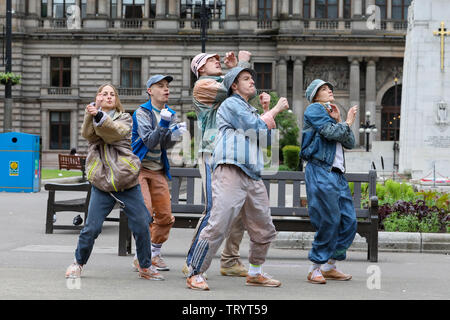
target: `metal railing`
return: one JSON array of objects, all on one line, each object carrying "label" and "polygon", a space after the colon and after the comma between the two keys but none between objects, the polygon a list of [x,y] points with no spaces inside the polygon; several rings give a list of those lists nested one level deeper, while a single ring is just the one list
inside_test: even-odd
[{"label": "metal railing", "polygon": [[72,93],[72,88],[70,87],[50,87],[47,89],[48,95],[71,95]]},{"label": "metal railing", "polygon": [[126,88],[120,87],[122,88],[118,88],[118,91],[119,95],[124,96],[139,96],[143,95],[144,89],[142,88]]}]

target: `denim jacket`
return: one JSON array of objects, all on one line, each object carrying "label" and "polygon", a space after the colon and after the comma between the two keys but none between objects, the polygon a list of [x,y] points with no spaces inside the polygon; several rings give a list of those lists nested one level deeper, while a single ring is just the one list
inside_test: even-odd
[{"label": "denim jacket", "polygon": [[243,170],[249,177],[255,180],[260,180],[264,164],[262,149],[265,140],[270,141],[270,131],[265,123],[260,117],[256,109],[249,104],[239,94],[233,94],[222,103],[217,113],[217,125],[219,133],[215,141],[215,147],[213,155],[213,170],[220,164],[232,164],[237,166]]},{"label": "denim jacket", "polygon": [[334,160],[336,151],[336,142],[340,142],[344,148],[351,149],[355,147],[355,137],[350,127],[344,122],[337,123],[328,113],[323,105],[319,103],[313,103],[306,108],[303,121],[304,125],[302,132],[302,144],[300,156],[303,160],[321,165],[330,170]]}]

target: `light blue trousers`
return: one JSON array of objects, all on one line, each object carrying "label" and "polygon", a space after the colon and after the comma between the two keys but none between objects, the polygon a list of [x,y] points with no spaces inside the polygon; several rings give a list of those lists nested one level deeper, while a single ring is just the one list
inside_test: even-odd
[{"label": "light blue trousers", "polygon": [[308,163],[305,169],[305,177],[308,206],[308,211],[312,225],[317,230],[308,257],[313,262],[319,264],[326,263],[329,259],[344,260],[346,257],[346,252],[352,243],[356,234],[357,226],[356,214],[350,190],[346,179],[343,174],[330,171],[323,167],[310,163]]}]

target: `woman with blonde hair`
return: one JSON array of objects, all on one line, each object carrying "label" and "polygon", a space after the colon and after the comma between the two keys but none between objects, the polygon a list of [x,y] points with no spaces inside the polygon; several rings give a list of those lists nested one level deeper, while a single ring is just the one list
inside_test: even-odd
[{"label": "woman with blonde hair", "polygon": [[155,280],[163,280],[163,278],[151,264],[150,233],[148,228],[150,217],[144,202],[138,181],[140,162],[138,157],[133,154],[131,147],[131,140],[132,118],[124,110],[115,87],[110,84],[104,84],[97,90],[96,101],[86,106],[85,115],[82,127],[82,135],[88,142],[88,155],[86,161],[87,177],[92,186],[87,218],[86,223],[80,234],[77,248],[75,252],[75,261],[67,269],[65,278],[80,278],[83,266],[87,263],[93,248],[95,240],[101,232],[103,223],[118,201],[128,218],[128,224],[135,238],[137,255],[140,267],[138,271],[141,278]]}]

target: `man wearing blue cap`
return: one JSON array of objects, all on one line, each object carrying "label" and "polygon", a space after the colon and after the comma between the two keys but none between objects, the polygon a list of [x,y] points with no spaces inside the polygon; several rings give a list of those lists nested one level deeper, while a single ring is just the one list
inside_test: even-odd
[{"label": "man wearing blue cap", "polygon": [[207,225],[200,233],[189,268],[189,275],[186,283],[189,288],[197,290],[210,290],[203,275],[210,265],[213,257],[236,219],[240,215],[250,237],[250,246],[249,259],[250,265],[246,279],[246,285],[252,286],[279,287],[281,282],[262,272],[262,267],[271,242],[277,234],[271,218],[269,201],[266,189],[261,178],[261,172],[263,168],[262,143],[259,138],[275,127],[274,119],[276,115],[289,107],[286,98],[281,98],[275,107],[260,116],[255,108],[247,102],[257,93],[254,83],[255,72],[250,68],[234,67],[224,78],[224,84],[229,97],[222,103],[217,113],[217,126],[219,133],[216,140],[213,158],[212,193],[212,207]]},{"label": "man wearing blue cap", "polygon": [[310,104],[304,112],[302,137],[301,158],[307,162],[305,170],[305,179],[308,203],[308,213],[316,232],[308,258],[313,263],[306,278],[310,283],[319,284],[325,284],[327,280],[350,280],[352,276],[341,272],[336,269],[335,262],[346,259],[346,251],[353,241],[356,231],[357,224],[355,211],[351,193],[344,175],[345,169],[345,162],[343,148],[352,149],[356,142],[351,128],[356,116],[357,106],[353,106],[348,112],[346,122],[341,122],[340,112],[336,105],[331,104],[334,100],[332,84],[316,78],[307,88],[305,95]]},{"label": "man wearing blue cap", "polygon": [[[139,176],[139,181],[146,206],[152,217],[152,221],[150,225],[152,258],[152,264],[160,271],[170,270],[161,256],[161,246],[168,239],[170,230],[175,220],[171,211],[170,194],[167,179],[171,179],[167,150],[173,147],[176,142],[181,140],[182,134],[187,131],[185,123],[176,123],[176,112],[167,106],[169,95],[169,84],[174,78],[167,75],[153,75],[147,82],[147,93],[150,98],[148,102],[140,105],[133,115],[132,145],[133,151],[140,159],[142,164]],[[138,262],[136,256],[133,263],[138,270]]]}]

